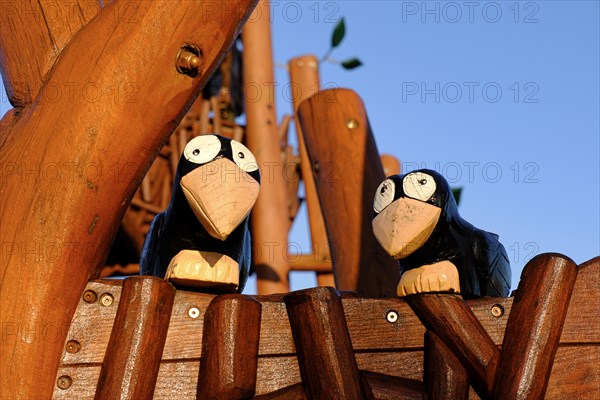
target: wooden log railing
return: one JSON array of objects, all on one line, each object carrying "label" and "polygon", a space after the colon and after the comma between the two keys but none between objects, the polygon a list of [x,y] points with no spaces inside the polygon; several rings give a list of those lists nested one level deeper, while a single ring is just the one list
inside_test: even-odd
[{"label": "wooden log railing", "polygon": [[[457,398],[464,398],[467,383],[474,386],[478,376],[486,374],[469,371],[459,353],[481,345],[468,342],[461,348],[427,330],[408,303],[401,299],[366,299],[349,292],[336,293],[333,289],[320,288],[286,295],[260,296],[234,296],[237,302],[246,302],[254,309],[261,305],[260,317],[253,311],[248,313],[253,322],[242,323],[242,311],[223,311],[232,298],[176,290],[154,393],[155,398],[196,398],[200,376],[220,369],[214,366],[202,373],[201,367],[225,338],[236,338],[224,352],[235,358],[235,354],[257,354],[255,393],[259,399],[311,398],[311,391],[302,371],[302,362],[315,363],[315,357],[325,357],[331,367],[342,362],[351,364],[343,321],[345,320],[353,354],[360,377],[356,384],[364,389],[366,398],[421,398],[426,390],[431,398],[448,398],[448,393],[455,393]],[[600,359],[600,323],[596,315],[600,305],[600,256],[579,267],[554,357],[545,355],[553,350],[543,344],[536,352],[525,351],[527,360],[541,355],[544,362],[526,365],[541,372],[522,376],[543,377],[550,371],[545,393],[537,392],[537,398],[565,398],[594,399],[600,397],[600,374],[597,369]],[[91,281],[80,300],[69,330],[55,383],[54,398],[94,398],[123,293],[121,281]],[[481,298],[461,303],[481,327],[495,348],[505,350],[512,334],[506,329],[514,311],[518,321],[522,302],[533,305],[522,292],[533,280],[525,275],[515,298]],[[573,272],[568,259],[547,255],[529,262],[526,270],[544,265],[555,271],[546,276],[562,276],[561,268]],[[553,295],[563,290],[549,290],[546,302],[538,302],[538,308],[554,315],[557,301],[561,302],[559,315],[564,312],[563,299]],[[307,351],[303,338],[316,331],[323,340]],[[536,343],[550,343],[555,336],[537,336]],[[460,335],[469,330],[469,326],[455,327],[448,325]],[[240,341],[240,327],[253,326]],[[528,382],[537,387],[537,379],[516,379],[516,382]],[[476,365],[484,365],[485,356],[481,361],[468,361]],[[306,311],[299,311],[302,304],[312,306]],[[534,312],[533,320],[547,314]],[[258,332],[258,351],[253,343]],[[525,323],[521,328],[524,333],[530,328]],[[540,292],[533,289],[531,296],[537,297]],[[479,398],[472,390],[468,398]],[[530,336],[523,334],[525,342],[530,342]],[[561,284],[564,290],[568,292],[568,285]],[[338,325],[325,324],[330,320]],[[500,361],[497,371],[503,369]],[[426,303],[437,302],[429,298]]]}]

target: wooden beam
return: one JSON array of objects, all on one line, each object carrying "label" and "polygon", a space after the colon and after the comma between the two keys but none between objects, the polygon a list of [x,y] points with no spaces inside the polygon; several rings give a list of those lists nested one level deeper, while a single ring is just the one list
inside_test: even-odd
[{"label": "wooden beam", "polygon": [[252,211],[251,225],[253,242],[253,262],[257,275],[258,294],[283,293],[289,291],[288,274],[288,264],[286,258],[288,239],[288,216],[283,168],[280,156],[279,140],[276,121],[275,105],[273,56],[271,44],[270,8],[268,0],[261,0],[249,22],[243,30],[244,53],[243,74],[245,87],[247,124],[246,131],[247,145],[256,157],[261,171],[261,191]]},{"label": "wooden beam", "polygon": [[354,290],[366,296],[394,296],[399,278],[399,266],[378,244],[372,232],[371,222],[373,199],[376,188],[385,179],[378,152],[362,101],[354,91],[342,89],[333,89],[320,92],[300,104],[298,114],[309,154],[328,235],[337,287],[342,290]]},{"label": "wooden beam", "polygon": [[503,344],[503,349],[491,399],[542,399],[545,395],[573,289],[577,275],[577,266],[571,259],[555,254],[543,254],[532,259],[524,268],[514,301],[514,305],[508,321]]},{"label": "wooden beam", "polygon": [[393,175],[400,174],[401,172],[401,164],[399,160],[395,157],[391,155],[387,154],[381,154],[381,161],[384,171],[386,177]]},{"label": "wooden beam", "polygon": [[440,338],[431,331],[427,331],[425,338],[425,371],[424,380],[428,395],[428,400],[456,400],[467,399],[469,395],[469,380],[468,375],[463,366],[453,353],[447,347]]},{"label": "wooden beam", "polygon": [[[18,386],[22,398],[50,398],[66,332],[63,328],[54,340],[33,339],[32,335],[54,326],[68,326],[79,299],[89,279],[98,276],[128,204],[160,147],[166,140],[232,43],[255,4],[255,0],[218,0],[210,3],[218,10],[208,8],[204,2],[146,1],[108,3],[95,21],[79,31],[65,48],[45,80],[44,88],[61,88],[58,97],[40,96],[33,105],[22,110],[10,126],[3,125],[0,134],[4,141],[0,150],[0,165],[4,167],[0,195],[0,218],[2,222],[2,244],[10,243],[10,254],[3,252],[0,274],[2,281],[0,295],[1,323],[17,325],[21,332],[29,332],[23,340],[20,335],[9,336],[0,343],[0,397],[6,397]],[[202,53],[200,70],[189,74],[179,73],[175,66],[178,53],[186,42]],[[134,20],[122,18],[123,6],[135,4]],[[17,29],[29,29],[16,17],[7,22]],[[35,51],[35,45],[21,44],[25,53]],[[74,81],[72,94],[67,90]]]},{"label": "wooden beam", "polygon": [[440,338],[443,342],[461,362],[468,373],[473,387],[481,398],[489,398],[492,388],[500,354],[495,344],[472,311],[460,295],[444,294],[432,294],[407,295],[406,300],[426,328]]},{"label": "wooden beam", "polygon": [[[1,6],[0,43],[0,68],[9,100],[14,108],[21,108],[31,104],[38,95],[48,73],[65,47],[84,25],[96,17],[100,9],[100,3],[96,0],[82,0],[67,2],[52,0],[22,0],[18,1],[2,1]],[[47,86],[42,95],[50,98],[69,90],[75,90],[75,86],[84,83],[73,80],[63,86]],[[130,9],[131,12],[136,5],[132,2]]]},{"label": "wooden beam", "polygon": [[[292,59],[288,63],[288,70],[293,92],[292,99],[295,116],[295,122],[300,160],[301,175],[304,183],[305,201],[308,215],[312,252],[317,254],[330,255],[329,243],[310,162],[307,151],[304,137],[297,113],[300,103],[320,90],[319,61],[314,55],[306,55]],[[334,275],[330,272],[323,272],[317,271],[317,282],[319,286],[335,286]]]},{"label": "wooden beam", "polygon": [[289,294],[284,297],[298,357],[298,362],[301,376],[309,398],[338,400],[345,399],[364,399],[368,397],[364,391],[347,326],[339,293],[335,289],[327,287],[303,290]]},{"label": "wooden beam", "polygon": [[199,373],[197,399],[243,399],[252,398],[255,394],[261,314],[261,304],[252,297],[235,294],[217,296],[210,304],[204,318],[203,347],[201,363]]},{"label": "wooden beam", "polygon": [[[125,280],[115,320],[98,381],[95,399],[109,399],[113,398],[128,399],[152,398],[154,391],[174,300],[175,288],[165,280],[152,277],[132,277]],[[99,300],[108,306],[115,300],[107,295]]]}]

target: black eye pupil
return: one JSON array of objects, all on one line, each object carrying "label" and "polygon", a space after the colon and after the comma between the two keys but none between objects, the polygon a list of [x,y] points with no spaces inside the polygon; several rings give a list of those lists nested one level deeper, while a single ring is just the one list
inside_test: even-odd
[{"label": "black eye pupil", "polygon": [[196,150],[192,150],[194,151],[192,152],[194,156],[198,156],[200,154],[200,150],[198,149],[194,149]]},{"label": "black eye pupil", "polygon": [[239,151],[238,155],[240,159],[244,159],[245,157],[244,153],[240,152]]},{"label": "black eye pupil", "polygon": [[418,182],[422,185],[425,185],[427,182],[427,180],[425,179],[423,179]]},{"label": "black eye pupil", "polygon": [[380,194],[382,194],[383,195],[386,190],[386,189],[385,185],[384,188],[383,186],[380,192]]}]

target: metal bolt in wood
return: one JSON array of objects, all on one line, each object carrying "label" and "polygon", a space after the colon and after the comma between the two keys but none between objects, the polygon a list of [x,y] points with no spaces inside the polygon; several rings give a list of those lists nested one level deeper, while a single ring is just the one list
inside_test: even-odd
[{"label": "metal bolt in wood", "polygon": [[504,309],[501,305],[497,304],[496,303],[493,307],[492,305],[491,313],[494,317],[498,318],[503,316],[504,314]]},{"label": "metal bolt in wood", "polygon": [[109,293],[105,293],[100,296],[100,302],[102,305],[107,307],[112,305],[114,300],[113,296]]},{"label": "metal bolt in wood", "polygon": [[393,310],[389,310],[386,316],[386,318],[389,323],[393,323],[397,322],[399,317],[397,311]]},{"label": "metal bolt in wood", "polygon": [[358,122],[354,119],[348,119],[346,122],[346,124],[347,128],[352,129],[356,129],[358,126]]},{"label": "metal bolt in wood", "polygon": [[200,315],[200,310],[196,307],[195,306],[188,309],[188,316],[193,319],[197,319]]},{"label": "metal bolt in wood", "polygon": [[60,389],[65,390],[69,388],[72,384],[72,379],[70,376],[64,375],[60,377],[59,377],[57,381],[57,385]]},{"label": "metal bolt in wood", "polygon": [[176,67],[178,72],[194,77],[198,74],[199,69],[202,63],[200,57],[200,52],[197,48],[190,46],[185,46],[178,51],[176,62]]},{"label": "metal bolt in wood", "polygon": [[83,294],[82,299],[87,303],[94,303],[97,299],[97,295],[95,291],[91,290],[86,290]]},{"label": "metal bolt in wood", "polygon": [[78,341],[74,340],[69,340],[66,345],[65,347],[67,352],[70,353],[76,353],[80,351],[81,347],[80,343]]}]

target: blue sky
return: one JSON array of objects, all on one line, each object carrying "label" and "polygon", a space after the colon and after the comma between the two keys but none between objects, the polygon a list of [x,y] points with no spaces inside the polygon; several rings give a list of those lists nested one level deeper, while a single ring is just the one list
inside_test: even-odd
[{"label": "blue sky", "polygon": [[[289,59],[304,54],[323,55],[328,49],[331,32],[339,18],[345,17],[347,32],[345,39],[331,57],[342,60],[358,55],[365,66],[347,72],[338,65],[324,63],[321,67],[322,85],[352,88],[363,98],[378,147],[402,160],[405,172],[424,166],[442,172],[452,185],[464,187],[460,208],[461,215],[475,226],[499,234],[511,260],[515,289],[524,264],[534,255],[545,252],[561,252],[580,263],[600,254],[600,126],[599,3],[595,1],[500,1],[496,2],[380,1],[273,1],[272,6],[274,56],[277,63],[286,64]],[[284,88],[289,79],[285,68],[276,68],[278,116],[293,111]],[[304,213],[300,213],[289,238],[307,253],[310,249]],[[292,289],[314,285],[314,277],[309,273],[292,273]],[[2,89],[1,114],[11,107]],[[251,280],[246,291],[251,294],[256,288]]]}]

